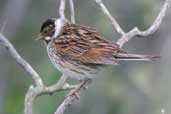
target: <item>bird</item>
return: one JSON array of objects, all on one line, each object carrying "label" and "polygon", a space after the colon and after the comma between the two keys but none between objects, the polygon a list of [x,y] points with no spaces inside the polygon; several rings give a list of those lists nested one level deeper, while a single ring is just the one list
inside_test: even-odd
[{"label": "bird", "polygon": [[128,53],[121,48],[118,44],[114,43],[103,38],[95,28],[83,25],[70,23],[70,21],[66,19],[64,24],[61,25],[60,20],[60,19],[55,18],[51,18],[44,21],[41,27],[39,35],[39,39],[44,41],[47,48],[47,52],[50,59],[54,66],[64,74],[62,75],[80,80],[88,79],[92,80],[95,76],[96,77],[100,70],[106,66],[113,65],[118,65],[120,60],[121,61],[128,60],[133,60],[150,61],[160,57],[158,56],[152,55],[132,54]]}]

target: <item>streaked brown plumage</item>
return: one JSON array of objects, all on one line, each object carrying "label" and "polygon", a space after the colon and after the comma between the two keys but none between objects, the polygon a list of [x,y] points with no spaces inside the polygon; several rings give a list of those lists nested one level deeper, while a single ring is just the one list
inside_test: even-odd
[{"label": "streaked brown plumage", "polygon": [[123,60],[150,60],[154,58],[158,58],[158,56],[146,55],[131,54],[127,54],[126,52],[119,48],[120,47],[116,44],[115,44],[103,39],[96,30],[96,29],[89,27],[75,24],[71,24],[68,20],[66,23],[62,28],[59,35],[57,37],[53,38],[54,35],[56,30],[55,31],[57,25],[55,23],[56,19],[50,19],[46,21],[42,24],[41,31],[41,39],[43,39],[46,43],[47,47],[47,51],[50,58],[55,67],[63,72],[64,75],[72,77],[79,78],[77,79],[91,78],[98,73],[99,69],[100,68],[107,65],[114,65],[118,64],[118,61]]}]

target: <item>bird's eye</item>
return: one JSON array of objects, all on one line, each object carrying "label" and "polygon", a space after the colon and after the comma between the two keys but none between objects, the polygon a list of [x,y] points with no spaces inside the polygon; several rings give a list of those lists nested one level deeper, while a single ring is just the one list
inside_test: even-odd
[{"label": "bird's eye", "polygon": [[43,29],[43,32],[46,33],[48,32],[50,28],[48,27],[47,27]]}]

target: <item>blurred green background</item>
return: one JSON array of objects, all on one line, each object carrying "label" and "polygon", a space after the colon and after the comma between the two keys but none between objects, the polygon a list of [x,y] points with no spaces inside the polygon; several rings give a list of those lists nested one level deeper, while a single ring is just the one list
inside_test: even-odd
[{"label": "blurred green background", "polygon": [[[169,51],[171,48],[171,13],[169,9],[163,22],[159,30],[154,34],[145,38],[135,38],[125,45],[124,49],[131,53],[152,54],[158,54],[162,56],[160,60],[149,62],[137,62],[133,61],[125,62],[121,62],[121,65],[106,68],[101,75],[97,76],[88,90],[82,92],[81,97],[81,101],[70,107],[65,114],[161,114],[161,108],[165,108],[166,114],[171,114],[171,107],[171,51]],[[43,21],[49,18],[58,16],[58,12],[59,0],[0,0],[0,27],[6,22],[6,27],[3,33],[12,43],[18,51],[36,70],[41,76],[46,85],[51,85],[57,82],[61,74],[61,73],[54,68],[49,59],[46,52],[46,48],[42,42],[36,42],[35,39],[40,31],[40,27]],[[29,75],[22,69],[15,62],[2,46],[0,46],[0,114],[23,114],[24,97],[32,81]],[[104,0],[105,4],[112,14],[117,19],[121,26],[125,31],[129,31],[135,26],[139,27],[142,31],[150,26],[160,10],[164,0]],[[121,36],[115,32],[111,24],[93,0],[74,0],[76,12],[76,21],[81,24],[96,27],[101,34],[105,38],[113,42],[115,42]],[[40,96],[35,100],[34,109],[34,114],[53,114],[57,106],[61,103],[65,95],[64,91],[51,96],[47,95]],[[66,14],[69,19],[69,6],[67,3],[67,9]],[[75,83],[75,80],[69,79],[69,83]]]}]

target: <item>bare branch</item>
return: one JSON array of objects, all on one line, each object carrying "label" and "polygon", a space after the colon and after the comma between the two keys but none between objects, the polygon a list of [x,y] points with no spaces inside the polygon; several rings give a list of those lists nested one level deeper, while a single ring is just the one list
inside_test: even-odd
[{"label": "bare branch", "polygon": [[[48,94],[50,93],[51,94],[57,91],[65,89],[62,87],[64,87],[65,84],[65,87],[66,87],[65,83],[67,78],[67,77],[63,75],[64,76],[61,76],[57,83],[49,87],[44,87],[44,89],[42,93],[41,94],[49,93]],[[65,88],[66,90],[67,88]],[[68,87],[69,87],[69,86],[68,85]]]},{"label": "bare branch", "polygon": [[75,89],[71,90],[70,92],[66,97],[60,106],[59,106],[54,114],[64,114],[65,110],[77,100],[79,99],[79,96],[78,96],[80,93],[82,88],[86,87],[86,86],[89,82],[90,81],[92,80],[86,80],[84,81],[78,85]]},{"label": "bare branch", "polygon": [[113,27],[117,30],[116,31],[122,35],[125,35],[125,32],[124,31],[120,26],[116,20],[110,13],[102,1],[103,0],[95,0],[96,2],[100,7],[103,12],[109,19],[112,23]]},{"label": "bare branch", "polygon": [[24,114],[33,114],[32,110],[34,99],[38,96],[45,94],[50,94],[61,91],[65,91],[74,89],[76,86],[71,86],[67,84],[65,84],[65,82],[67,78],[66,76],[61,76],[61,77],[58,82],[54,85],[48,87],[40,86],[35,87],[31,86],[30,87],[26,95],[25,100],[25,105]]},{"label": "bare branch", "polygon": [[[77,87],[76,85],[72,86],[72,85],[65,84],[62,88],[57,87],[59,86],[55,86],[51,87],[53,86],[47,87],[35,87],[35,88],[32,86],[31,85],[26,95],[25,100],[25,105],[24,114],[33,114],[33,103],[36,97],[44,94],[50,94],[50,95],[56,92],[64,91],[68,91],[73,89]],[[50,88],[52,89],[49,89]]]},{"label": "bare branch", "polygon": [[35,86],[33,86],[31,85],[26,95],[25,100],[25,105],[24,114],[32,114],[32,108],[34,100],[37,96],[45,94],[51,94],[55,92],[64,91],[72,90],[73,89],[77,87],[78,86],[72,86],[66,83],[65,82],[67,78],[66,76],[61,76],[61,77],[58,82],[54,85],[48,87],[44,86],[44,85],[41,78],[39,76],[37,72],[20,56],[13,46],[5,37],[1,32],[0,35],[0,44],[6,48],[7,50],[11,55],[17,62],[21,67],[25,69],[25,71],[29,73],[35,82]]},{"label": "bare branch", "polygon": [[[23,59],[15,49],[13,46],[1,32],[0,33],[0,44],[6,48],[7,50],[20,66],[31,76],[35,83],[35,86],[31,85],[25,97],[25,105],[24,114],[33,114],[33,109],[32,111],[34,101],[37,96],[45,94],[53,94],[54,92],[65,91],[70,90],[70,91],[69,95],[65,98],[61,105],[59,106],[54,114],[63,114],[68,107],[72,104],[78,99],[78,97],[76,93],[80,93],[81,89],[87,84],[89,80],[86,80],[78,85],[76,85],[72,86],[66,83],[65,84],[67,77],[63,75],[56,84],[47,87],[44,85],[42,80],[38,73],[34,70],[28,62]],[[159,27],[165,15],[167,9],[170,5],[171,4],[171,0],[166,0],[158,16],[152,25],[147,30],[143,31],[141,31],[136,27],[127,33],[124,32],[124,31],[117,22],[112,16],[101,0],[96,0],[96,2],[101,8],[101,9],[104,13],[111,21],[113,25],[117,32],[121,34],[122,36],[117,42],[117,44],[121,47],[132,38],[135,36],[147,36],[154,33]],[[59,32],[63,26],[65,22],[65,0],[59,0],[61,1],[59,9],[59,13],[60,17],[56,22],[58,28],[55,29],[59,30],[55,32],[55,36],[59,35]],[[75,16],[74,5],[73,0],[70,0],[71,14],[71,22],[75,24]]]},{"label": "bare branch", "polygon": [[61,19],[65,19],[65,9],[66,1],[64,0],[60,0],[60,1],[59,14]]},{"label": "bare branch", "polygon": [[8,41],[2,33],[0,33],[0,44],[6,48],[7,50],[16,61],[29,75],[30,73],[30,75],[35,82],[35,85],[38,86],[43,86],[43,84],[42,80],[39,75],[31,66],[27,61],[23,59],[15,49],[12,44]]},{"label": "bare branch", "polygon": [[63,103],[59,106],[54,114],[64,114],[65,110],[76,100],[77,100],[77,97],[75,96],[69,96],[65,99],[64,99]]},{"label": "bare branch", "polygon": [[135,36],[142,36],[144,37],[152,34],[158,30],[165,16],[167,8],[169,8],[171,3],[171,0],[165,0],[165,2],[162,8],[153,24],[146,30],[145,31],[141,31],[136,27],[121,37],[117,42],[117,44],[121,47],[132,38]]},{"label": "bare branch", "polygon": [[55,30],[54,37],[52,38],[56,38],[59,34],[62,28],[66,21],[65,16],[65,9],[66,1],[64,0],[60,0],[59,12],[60,18],[58,18],[55,22],[55,24],[58,26],[55,26],[56,32]]},{"label": "bare branch", "polygon": [[33,102],[35,98],[37,95],[37,93],[39,89],[34,88],[32,85],[31,85],[27,93],[26,94],[25,99],[24,110],[24,114],[34,114],[32,113],[33,111],[32,105],[33,107]]},{"label": "bare branch", "polygon": [[70,9],[71,21],[74,25],[75,23],[75,15],[74,4],[73,0],[69,0],[70,4]]}]

